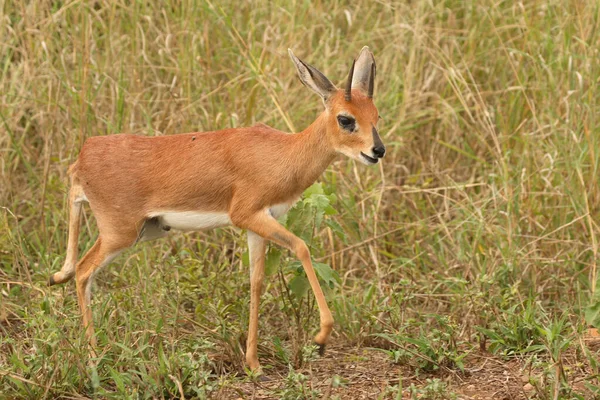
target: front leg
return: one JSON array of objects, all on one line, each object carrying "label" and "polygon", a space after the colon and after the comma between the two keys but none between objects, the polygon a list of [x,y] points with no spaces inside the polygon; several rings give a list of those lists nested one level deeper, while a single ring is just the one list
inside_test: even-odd
[{"label": "front leg", "polygon": [[251,292],[250,310],[248,335],[246,353],[246,361],[251,370],[255,372],[260,372],[260,366],[257,355],[258,318],[259,314],[259,308],[260,298],[264,276],[266,243],[265,239],[252,231],[248,231],[248,243],[250,264]]},{"label": "front leg", "polygon": [[[316,299],[320,314],[320,330],[314,339],[316,343],[320,346],[320,352],[322,355],[326,343],[331,333],[333,325],[333,318],[327,304],[312,264],[308,248],[302,240],[287,230],[274,218],[269,214],[263,211],[252,213],[232,213],[232,222],[237,226],[243,229],[247,229],[294,252],[302,264]],[[253,272],[253,280],[257,272]],[[261,274],[264,274],[264,261],[263,268]],[[254,297],[254,288],[252,293]]]}]

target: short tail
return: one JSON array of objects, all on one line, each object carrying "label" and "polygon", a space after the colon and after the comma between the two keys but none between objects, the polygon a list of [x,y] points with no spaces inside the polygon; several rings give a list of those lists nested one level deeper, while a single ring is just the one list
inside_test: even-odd
[{"label": "short tail", "polygon": [[65,263],[60,271],[49,277],[49,285],[61,284],[66,282],[73,278],[75,271],[78,255],[78,241],[82,211],[82,203],[85,199],[85,195],[80,185],[73,178],[69,196],[69,204],[70,208],[69,221],[69,229],[67,251]]}]

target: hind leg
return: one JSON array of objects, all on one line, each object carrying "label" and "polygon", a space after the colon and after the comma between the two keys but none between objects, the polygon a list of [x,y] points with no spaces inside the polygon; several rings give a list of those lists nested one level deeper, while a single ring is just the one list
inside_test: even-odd
[{"label": "hind leg", "polygon": [[82,212],[82,202],[85,201],[85,195],[80,185],[74,182],[73,182],[70,191],[69,199],[70,205],[68,242],[67,249],[66,259],[61,271],[54,273],[49,279],[49,286],[66,282],[74,276],[75,272],[75,267],[77,262],[78,252],[78,240],[80,228],[80,223]]},{"label": "hind leg", "polygon": [[92,247],[79,262],[76,267],[75,275],[78,301],[82,315],[83,325],[86,331],[86,335],[92,348],[96,345],[96,340],[94,334],[94,328],[92,315],[92,311],[90,303],[91,299],[91,286],[95,273],[108,264],[124,249],[130,245],[131,241],[124,242],[106,241],[100,236]]}]

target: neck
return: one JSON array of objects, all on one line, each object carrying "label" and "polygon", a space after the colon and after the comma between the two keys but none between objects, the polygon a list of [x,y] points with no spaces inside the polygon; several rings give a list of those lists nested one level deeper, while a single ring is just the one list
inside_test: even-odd
[{"label": "neck", "polygon": [[308,127],[297,135],[297,150],[296,154],[298,167],[296,176],[298,180],[298,183],[302,185],[304,189],[315,182],[333,160],[336,154],[327,134],[326,113],[324,112]]}]

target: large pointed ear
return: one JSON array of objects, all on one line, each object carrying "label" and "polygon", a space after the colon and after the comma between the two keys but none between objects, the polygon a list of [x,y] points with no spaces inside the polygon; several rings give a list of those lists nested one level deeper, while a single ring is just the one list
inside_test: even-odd
[{"label": "large pointed ear", "polygon": [[366,45],[362,49],[355,63],[354,73],[352,79],[352,88],[356,88],[366,93],[369,97],[373,97],[373,91],[376,67],[375,66],[375,60],[373,54]]},{"label": "large pointed ear", "polygon": [[300,79],[302,83],[314,91],[322,97],[325,102],[326,100],[338,90],[325,75],[315,68],[299,59],[294,55],[291,49],[287,49],[289,54],[296,67]]}]

